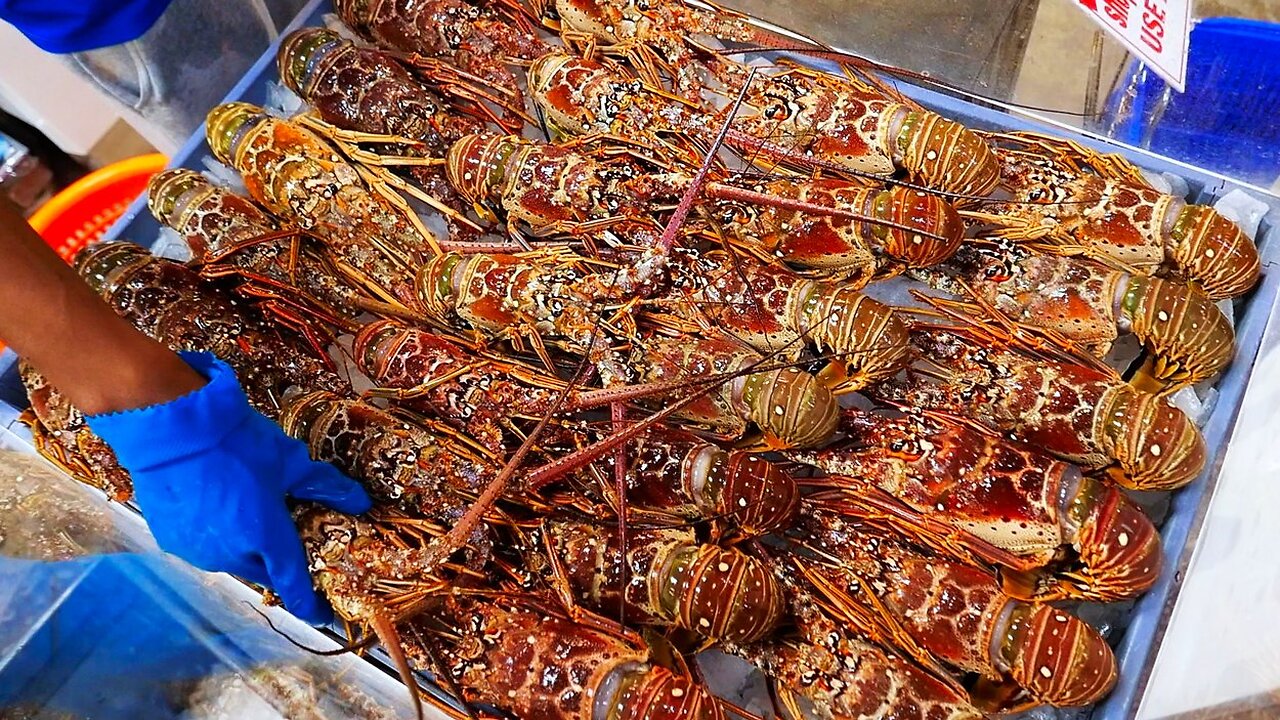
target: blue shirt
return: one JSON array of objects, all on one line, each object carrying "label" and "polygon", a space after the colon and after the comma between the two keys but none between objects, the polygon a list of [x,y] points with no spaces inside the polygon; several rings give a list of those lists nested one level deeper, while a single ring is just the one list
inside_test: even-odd
[{"label": "blue shirt", "polygon": [[119,44],[139,38],[158,20],[172,0],[0,0],[0,19],[11,23],[43,50],[53,53],[67,53],[85,51]]}]

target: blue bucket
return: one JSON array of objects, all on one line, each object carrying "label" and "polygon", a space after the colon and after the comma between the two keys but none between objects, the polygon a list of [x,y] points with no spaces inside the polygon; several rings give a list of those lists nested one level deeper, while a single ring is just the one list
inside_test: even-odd
[{"label": "blue bucket", "polygon": [[1112,137],[1194,165],[1267,187],[1280,178],[1280,24],[1233,18],[1211,18],[1198,23],[1191,31],[1186,93],[1179,94],[1141,63],[1133,60],[1110,96],[1104,111],[1103,128]]}]

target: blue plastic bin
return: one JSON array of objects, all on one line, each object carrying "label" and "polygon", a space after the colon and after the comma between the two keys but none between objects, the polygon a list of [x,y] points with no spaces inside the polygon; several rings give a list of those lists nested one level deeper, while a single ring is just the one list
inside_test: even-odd
[{"label": "blue plastic bin", "polygon": [[1116,139],[1259,185],[1268,186],[1280,179],[1280,24],[1233,18],[1211,18],[1198,23],[1191,31],[1186,93],[1178,93],[1142,64],[1133,60],[1108,100],[1103,119],[1104,130]]}]

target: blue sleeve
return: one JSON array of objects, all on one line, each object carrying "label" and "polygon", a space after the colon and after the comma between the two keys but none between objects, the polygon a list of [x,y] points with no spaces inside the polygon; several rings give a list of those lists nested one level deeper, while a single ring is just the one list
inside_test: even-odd
[{"label": "blue sleeve", "polygon": [[161,16],[172,0],[0,0],[0,19],[12,24],[41,49],[51,53],[67,53],[84,51],[115,45],[136,39],[145,33]]}]

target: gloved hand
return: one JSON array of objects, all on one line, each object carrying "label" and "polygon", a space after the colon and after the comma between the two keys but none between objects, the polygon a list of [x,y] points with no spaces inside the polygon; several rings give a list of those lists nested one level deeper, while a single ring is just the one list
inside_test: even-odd
[{"label": "gloved hand", "polygon": [[369,510],[372,502],[362,488],[331,465],[312,461],[304,444],[285,435],[277,425],[251,408],[231,368],[208,353],[180,353],[185,361],[210,381],[203,388],[160,405],[87,417],[89,427],[110,445],[133,478],[136,499],[160,547],[199,567],[210,571],[225,571],[276,590],[292,613],[309,622],[322,623],[332,619],[332,612],[313,588],[303,547],[286,505],[286,497],[317,502],[343,513],[358,514]]}]

